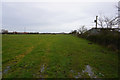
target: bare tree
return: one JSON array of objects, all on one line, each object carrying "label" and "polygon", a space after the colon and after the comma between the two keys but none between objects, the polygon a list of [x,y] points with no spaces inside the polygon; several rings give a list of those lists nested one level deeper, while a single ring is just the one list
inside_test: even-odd
[{"label": "bare tree", "polygon": [[116,7],[118,11],[117,17],[115,17],[116,23],[117,25],[118,23],[118,28],[120,28],[120,0],[118,3],[118,7],[117,5]]},{"label": "bare tree", "polygon": [[120,0],[118,3],[118,6],[114,6],[118,9],[119,12],[120,10]]},{"label": "bare tree", "polygon": [[104,26],[104,20],[101,16],[99,19],[98,17],[98,23],[97,24],[102,27],[101,28],[105,27]]},{"label": "bare tree", "polygon": [[116,25],[118,24],[118,17],[110,18],[106,16],[102,17],[101,15],[98,19],[98,25],[102,27],[101,28],[107,27],[105,28],[111,28]]},{"label": "bare tree", "polygon": [[78,31],[81,35],[87,31],[87,29],[84,25],[82,26],[78,29]]},{"label": "bare tree", "polygon": [[118,9],[118,15],[117,16],[112,18],[105,16],[103,18],[103,15],[102,17],[100,13],[100,17],[98,19],[98,23],[97,24],[102,28],[106,27],[107,28],[111,28],[116,25],[118,25],[118,29],[120,26],[120,3],[119,1],[118,6],[115,7]]},{"label": "bare tree", "polygon": [[112,18],[106,17],[104,18],[106,25],[107,28],[111,28],[116,25],[118,24],[118,17],[115,17],[111,19]]},{"label": "bare tree", "polygon": [[104,21],[106,25],[107,28],[109,28],[109,26],[110,18],[105,16],[104,17]]},{"label": "bare tree", "polygon": [[120,28],[120,0],[118,3],[118,21],[117,19],[118,23],[118,28]]},{"label": "bare tree", "polygon": [[[104,26],[108,28],[112,28],[113,26],[118,25],[118,29],[120,26],[120,0],[118,3],[118,7],[117,5],[116,7],[118,11],[117,17],[116,15],[114,18],[112,18],[105,16],[104,17],[100,16],[98,20],[98,25],[102,27],[103,29]],[[101,14],[100,13],[100,15],[101,15]]]},{"label": "bare tree", "polygon": [[118,24],[118,17],[113,18],[112,20],[110,20],[109,24],[110,28],[111,28],[116,25]]}]

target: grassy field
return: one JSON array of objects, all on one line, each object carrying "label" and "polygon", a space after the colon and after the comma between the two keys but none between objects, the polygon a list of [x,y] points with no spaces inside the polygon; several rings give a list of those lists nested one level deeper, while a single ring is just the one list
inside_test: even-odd
[{"label": "grassy field", "polygon": [[105,48],[96,44],[90,42],[86,40],[70,35],[62,35],[57,34],[59,35],[3,35],[2,38],[2,53],[3,73],[3,78],[91,78],[89,77],[98,78],[114,78],[118,77],[118,54],[108,50],[108,49]]}]

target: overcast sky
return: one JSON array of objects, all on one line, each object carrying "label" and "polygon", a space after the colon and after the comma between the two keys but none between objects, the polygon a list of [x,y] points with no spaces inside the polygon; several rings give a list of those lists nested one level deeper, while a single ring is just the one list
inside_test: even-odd
[{"label": "overcast sky", "polygon": [[95,26],[94,20],[96,15],[98,15],[99,17],[100,14],[103,15],[111,17],[111,18],[117,15],[117,9],[114,7],[119,3],[115,2],[3,2],[2,5],[2,22],[3,28],[8,30],[11,31],[22,31],[39,32],[70,32],[70,31],[78,28],[82,25],[86,25],[86,26],[88,29]]}]

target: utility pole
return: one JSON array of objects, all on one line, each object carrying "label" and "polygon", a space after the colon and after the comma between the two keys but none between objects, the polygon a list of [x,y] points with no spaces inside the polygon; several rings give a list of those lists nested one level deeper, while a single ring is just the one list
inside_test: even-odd
[{"label": "utility pole", "polygon": [[96,23],[96,29],[97,27],[97,20],[98,16],[96,16],[96,20],[93,21]]}]

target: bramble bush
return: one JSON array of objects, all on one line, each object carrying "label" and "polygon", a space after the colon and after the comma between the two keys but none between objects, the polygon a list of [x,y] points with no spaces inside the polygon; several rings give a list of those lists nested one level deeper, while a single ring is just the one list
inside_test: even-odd
[{"label": "bramble bush", "polygon": [[88,33],[84,33],[84,34],[80,36],[83,38],[85,38],[96,43],[103,45],[115,51],[120,51],[120,32],[114,31],[100,31],[100,33],[99,34],[89,35]]}]

